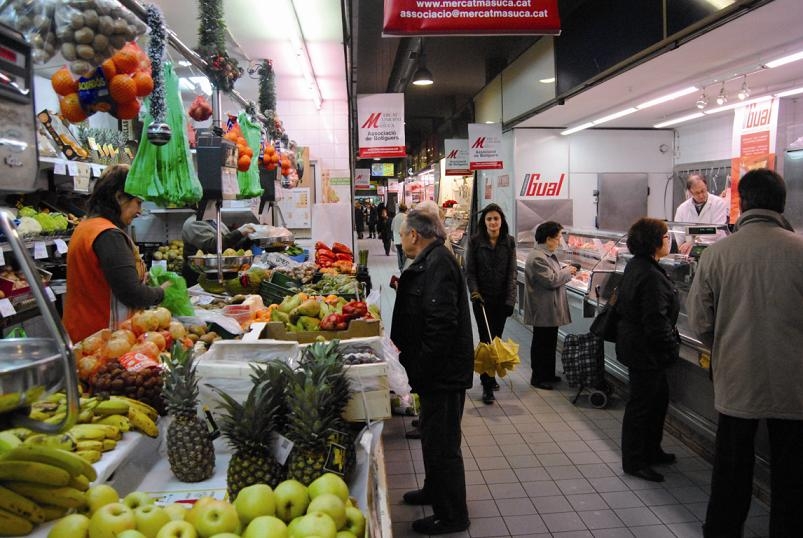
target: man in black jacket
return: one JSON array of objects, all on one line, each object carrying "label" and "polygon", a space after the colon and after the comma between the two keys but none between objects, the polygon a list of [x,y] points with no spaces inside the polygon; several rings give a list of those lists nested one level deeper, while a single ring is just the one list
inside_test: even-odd
[{"label": "man in black jacket", "polygon": [[401,241],[405,255],[413,261],[399,278],[391,328],[391,338],[400,351],[400,360],[407,372],[411,388],[420,395],[420,422],[425,473],[424,487],[404,494],[404,502],[413,505],[432,505],[433,515],[413,522],[413,530],[421,534],[432,535],[465,531],[470,525],[466,501],[465,474],[461,450],[461,422],[466,390],[473,385],[473,344],[465,280],[455,258],[444,245],[445,231],[439,220],[426,212],[411,210],[401,228]]}]

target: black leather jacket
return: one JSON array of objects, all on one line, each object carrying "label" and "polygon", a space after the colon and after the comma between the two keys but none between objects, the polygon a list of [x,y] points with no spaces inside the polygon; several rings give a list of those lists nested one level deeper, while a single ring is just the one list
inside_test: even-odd
[{"label": "black leather jacket", "polygon": [[444,245],[442,241],[436,240],[424,250],[400,276],[391,326],[391,339],[400,351],[400,362],[405,367],[412,389],[419,393],[461,390],[471,388],[473,381],[473,340],[465,282],[461,271],[454,257]]},{"label": "black leather jacket", "polygon": [[678,359],[680,341],[676,325],[679,312],[679,300],[678,293],[664,270],[653,257],[635,256],[626,266],[622,280],[618,288],[616,310],[619,315],[618,334],[616,345],[617,360],[632,369],[645,370],[655,370],[668,367]]},{"label": "black leather jacket", "polygon": [[516,302],[516,275],[517,269],[515,240],[509,235],[503,240],[498,241],[495,248],[482,236],[477,234],[472,236],[466,251],[466,278],[469,292],[479,291],[486,302],[502,304],[514,306]]}]

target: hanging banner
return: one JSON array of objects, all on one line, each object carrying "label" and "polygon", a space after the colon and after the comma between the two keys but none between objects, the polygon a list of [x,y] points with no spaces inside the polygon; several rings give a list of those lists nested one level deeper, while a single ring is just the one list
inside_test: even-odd
[{"label": "hanging banner", "polygon": [[754,169],[763,168],[775,169],[776,155],[775,151],[778,115],[778,99],[769,99],[742,106],[735,109],[732,140],[731,188],[729,222],[734,225],[740,215],[740,204],[738,192],[738,180],[747,172]]},{"label": "hanging banner", "polygon": [[433,1],[411,0],[384,0],[383,36],[433,35],[509,35],[513,34],[534,35],[559,35],[561,31],[557,0],[437,0]]},{"label": "hanging banner", "polygon": [[365,94],[357,96],[358,121],[359,129],[358,134],[359,158],[397,158],[406,156],[404,122],[404,93],[394,93],[392,94]]},{"label": "hanging banner", "polygon": [[503,169],[502,146],[502,137],[501,124],[497,123],[491,124],[477,124],[473,123],[468,125],[469,147],[469,170],[476,170]]},{"label": "hanging banner", "polygon": [[469,155],[468,140],[462,139],[444,139],[445,151],[445,175],[456,175],[461,176],[470,174],[469,161]]},{"label": "hanging banner", "polygon": [[370,169],[355,169],[355,179],[354,184],[355,190],[366,189],[370,188]]}]

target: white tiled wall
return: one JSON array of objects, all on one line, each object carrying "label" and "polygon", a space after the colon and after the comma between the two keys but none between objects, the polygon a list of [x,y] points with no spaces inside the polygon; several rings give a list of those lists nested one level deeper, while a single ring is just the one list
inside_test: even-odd
[{"label": "white tiled wall", "polygon": [[350,169],[349,153],[348,106],[346,101],[324,101],[321,110],[317,110],[309,99],[303,100],[277,100],[277,110],[284,128],[291,140],[295,140],[299,146],[308,146],[310,150],[310,159],[318,162],[318,170],[329,169]]}]

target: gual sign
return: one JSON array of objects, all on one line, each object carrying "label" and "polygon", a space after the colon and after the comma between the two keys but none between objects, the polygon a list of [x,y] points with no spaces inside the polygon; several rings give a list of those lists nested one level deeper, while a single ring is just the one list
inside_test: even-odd
[{"label": "gual sign", "polygon": [[520,197],[537,198],[560,198],[566,174],[561,173],[559,178],[553,179],[545,178],[539,173],[529,173],[524,175],[524,179],[520,193]]},{"label": "gual sign", "polygon": [[560,35],[560,20],[557,0],[384,0],[384,12],[383,35],[394,36],[407,35]]}]

